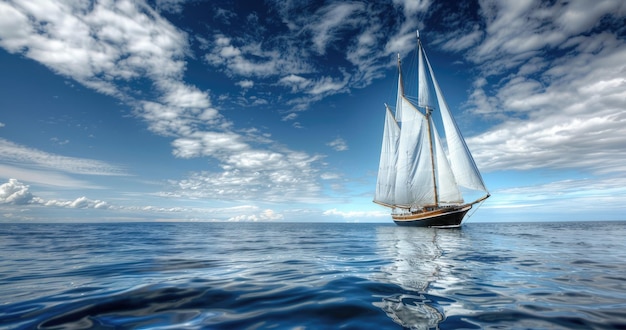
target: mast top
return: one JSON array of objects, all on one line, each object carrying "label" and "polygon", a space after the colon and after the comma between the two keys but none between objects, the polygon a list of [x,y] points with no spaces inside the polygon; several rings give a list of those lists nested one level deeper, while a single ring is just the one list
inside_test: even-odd
[{"label": "mast top", "polygon": [[416,30],[417,39],[419,40],[420,39],[420,35],[419,30]]}]

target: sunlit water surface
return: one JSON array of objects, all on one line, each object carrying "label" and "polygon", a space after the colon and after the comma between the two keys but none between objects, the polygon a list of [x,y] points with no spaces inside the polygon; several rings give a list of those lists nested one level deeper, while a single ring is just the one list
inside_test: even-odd
[{"label": "sunlit water surface", "polygon": [[626,328],[626,222],[581,223],[465,224],[463,228],[450,230],[400,227],[391,224],[209,223],[72,224],[4,224],[0,226],[0,329],[96,329],[117,328],[154,329],[323,329],[327,328],[378,329],[410,328],[417,329],[519,329]]}]

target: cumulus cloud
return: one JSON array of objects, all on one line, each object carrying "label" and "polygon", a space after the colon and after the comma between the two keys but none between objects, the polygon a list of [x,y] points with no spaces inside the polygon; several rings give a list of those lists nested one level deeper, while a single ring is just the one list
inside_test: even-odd
[{"label": "cumulus cloud", "polygon": [[5,204],[24,205],[33,202],[33,196],[29,190],[29,186],[22,183],[15,179],[9,179],[9,181],[1,185],[0,186],[0,204]]},{"label": "cumulus cloud", "polygon": [[49,200],[45,201],[41,200],[40,204],[47,206],[67,208],[78,209],[109,209],[113,208],[110,204],[104,201],[98,200],[92,200],[84,196],[76,198],[75,200]]},{"label": "cumulus cloud", "polygon": [[70,201],[66,200],[45,200],[39,197],[34,196],[30,191],[30,186],[12,178],[7,182],[1,185],[0,186],[0,204],[25,205],[34,205],[81,209],[89,208],[98,209],[107,209],[111,207],[108,203],[100,200],[92,200],[83,196]]}]

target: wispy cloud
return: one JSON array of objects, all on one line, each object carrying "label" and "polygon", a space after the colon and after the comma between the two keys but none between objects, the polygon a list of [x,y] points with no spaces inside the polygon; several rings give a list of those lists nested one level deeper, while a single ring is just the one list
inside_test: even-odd
[{"label": "wispy cloud", "polygon": [[334,140],[326,144],[336,151],[345,151],[349,149],[346,141],[342,138],[339,137]]},{"label": "wispy cloud", "polygon": [[331,3],[319,9],[314,20],[309,21],[305,28],[311,32],[314,48],[319,54],[324,55],[327,49],[335,40],[340,39],[337,35],[344,29],[353,26],[359,26],[363,24],[364,16],[358,14],[363,12],[365,8],[364,3],[350,2],[340,2],[336,3]]},{"label": "wispy cloud", "polygon": [[[204,58],[209,64],[235,78],[240,77],[267,81],[268,86],[281,86],[293,94],[288,103],[293,111],[305,110],[326,96],[347,92],[351,88],[360,88],[371,84],[374,79],[381,77],[386,69],[394,65],[392,54],[400,52],[406,55],[415,45],[414,31],[419,24],[419,17],[428,11],[431,1],[399,1],[368,4],[357,2],[329,2],[322,4],[276,1],[268,1],[269,10],[280,15],[281,24],[269,34],[258,28],[258,24],[248,25],[247,18],[236,34],[226,28],[204,39],[208,50]],[[405,15],[400,24],[390,24],[387,18],[391,13],[398,14],[398,6]],[[341,56],[345,61],[329,67],[325,59],[329,56]],[[231,13],[228,20],[235,20],[236,13]],[[268,100],[270,104],[283,99]],[[217,7],[216,12],[221,13],[225,11]]]},{"label": "wispy cloud", "polygon": [[[499,212],[506,212],[506,210],[524,208],[526,212],[531,212],[547,214],[551,214],[554,208],[565,210],[575,210],[575,214],[559,213],[559,217],[570,219],[590,218],[595,219],[606,217],[612,218],[626,212],[626,192],[624,179],[611,177],[601,177],[599,178],[569,179],[533,185],[503,189],[494,192],[491,200],[481,207],[487,209],[494,209]],[[597,212],[600,208],[603,212]]]},{"label": "wispy cloud", "polygon": [[[320,191],[316,176],[319,156],[313,156],[283,148],[274,147],[268,136],[253,140],[233,129],[232,124],[222,117],[211,101],[209,92],[184,82],[185,57],[190,55],[188,35],[174,26],[143,1],[100,2],[91,4],[49,2],[43,1],[34,6],[23,3],[0,3],[0,11],[7,14],[8,19],[0,21],[0,45],[10,52],[22,54],[47,66],[52,70],[99,92],[116,97],[134,107],[134,114],[144,120],[152,132],[172,138],[172,153],[179,158],[212,157],[220,162],[221,172],[193,172],[188,179],[175,180],[173,195],[230,197],[239,200],[244,196],[250,199],[266,196],[270,200],[289,199],[299,189],[306,191],[304,199],[318,196]],[[205,59],[215,65],[223,65],[231,75],[260,77],[271,75],[284,75],[286,68],[295,73],[310,71],[307,61],[273,48],[266,48],[260,42],[242,42],[217,33],[213,38],[211,51]],[[58,156],[20,146],[5,140],[0,140],[1,158],[14,163],[26,163],[73,173],[100,175],[125,175],[122,169],[98,161]],[[324,78],[311,84],[312,91],[319,95],[329,93],[346,83],[331,78]],[[157,6],[165,10],[179,10],[180,1],[160,1]],[[154,92],[151,96],[133,85],[139,80],[150,84]],[[249,187],[232,185],[233,173],[250,183]],[[255,85],[252,79],[239,79],[239,86],[249,89]],[[217,183],[223,183],[226,193],[213,195]],[[264,99],[252,95],[253,104],[265,103]],[[267,195],[261,187],[274,186]],[[249,16],[246,21],[254,23],[255,17]],[[222,18],[229,18],[226,12],[222,12]]]},{"label": "wispy cloud", "polygon": [[31,168],[42,169],[50,171],[58,171],[75,174],[115,176],[123,176],[128,175],[124,168],[101,161],[90,159],[62,156],[23,146],[4,139],[0,138],[0,160],[6,164],[19,164],[23,166],[30,166]]},{"label": "wispy cloud", "polygon": [[[470,44],[475,44],[474,38],[482,38],[467,53],[467,60],[477,63],[480,69],[470,96],[467,112],[499,123],[482,134],[469,138],[468,142],[481,168],[491,170],[552,168],[577,169],[598,174],[626,172],[626,152],[622,146],[626,144],[626,118],[624,114],[626,101],[626,65],[622,59],[626,57],[626,44],[618,35],[623,17],[626,16],[626,5],[621,1],[602,1],[598,3],[575,1],[564,4],[551,4],[538,1],[481,3],[482,18],[486,25],[484,36],[473,35]],[[561,55],[546,57],[545,53]]]},{"label": "wispy cloud", "polygon": [[346,219],[354,219],[359,220],[357,219],[376,218],[382,218],[380,217],[389,218],[389,213],[385,211],[379,210],[381,211],[341,211],[334,208],[324,211],[323,214],[325,216],[337,216]]}]

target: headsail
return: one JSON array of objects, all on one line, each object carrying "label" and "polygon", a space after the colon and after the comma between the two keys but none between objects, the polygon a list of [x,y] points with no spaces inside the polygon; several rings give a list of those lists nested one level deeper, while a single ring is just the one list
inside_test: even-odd
[{"label": "headsail", "polygon": [[461,186],[471,189],[487,192],[481,175],[455,121],[452,116],[436,79],[428,58],[426,56],[426,60],[435,91],[444,128],[450,159],[452,169],[457,182]]},{"label": "headsail", "polygon": [[435,148],[435,158],[436,162],[435,169],[437,181],[437,185],[438,199],[440,203],[448,204],[463,203],[463,199],[452,170],[445,153],[443,146],[436,129],[435,125],[432,125],[434,132],[433,136]]},{"label": "headsail", "polygon": [[386,109],[385,123],[383,135],[383,142],[381,150],[375,197],[374,201],[381,204],[391,206],[395,204],[396,165],[397,159],[397,151],[400,132],[400,129],[389,108],[385,105]]}]

